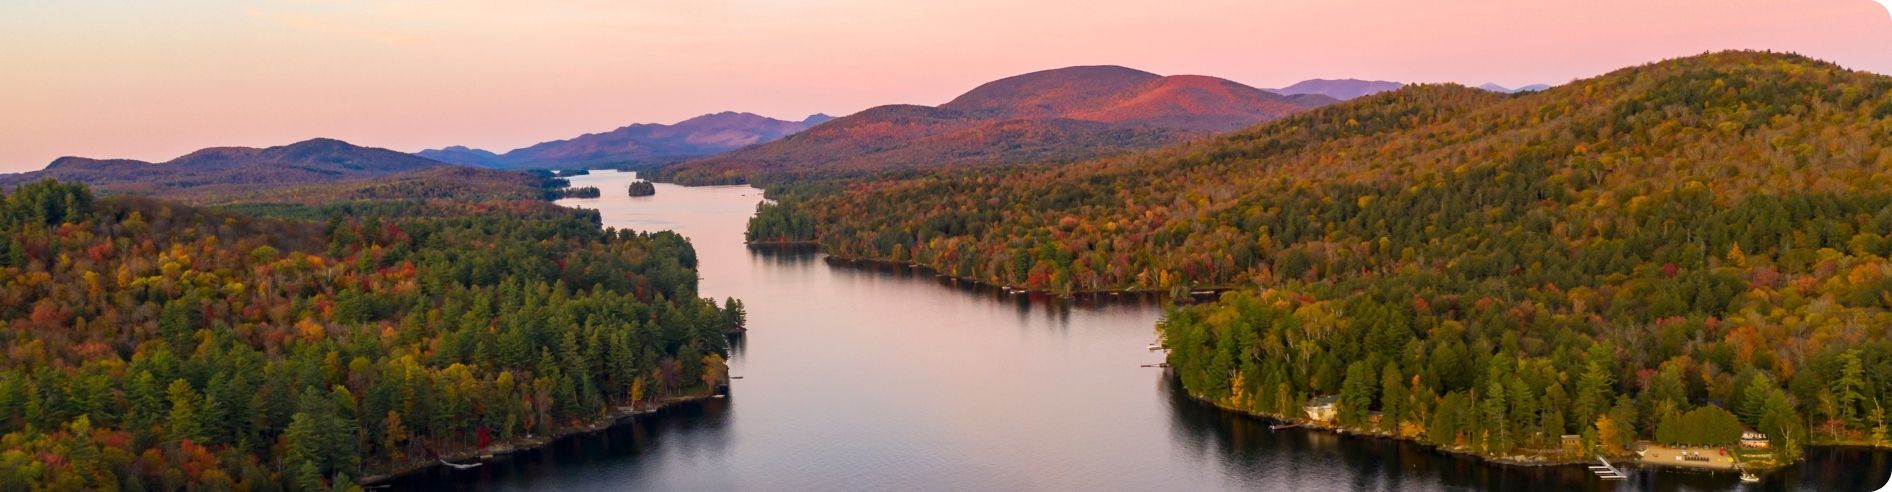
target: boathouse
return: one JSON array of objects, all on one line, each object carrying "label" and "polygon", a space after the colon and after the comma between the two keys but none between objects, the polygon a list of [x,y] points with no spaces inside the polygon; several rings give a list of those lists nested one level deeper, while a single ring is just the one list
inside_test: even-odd
[{"label": "boathouse", "polygon": [[1769,439],[1766,434],[1754,431],[1743,431],[1740,440],[1740,445],[1745,448],[1762,449],[1767,449],[1770,445]]}]

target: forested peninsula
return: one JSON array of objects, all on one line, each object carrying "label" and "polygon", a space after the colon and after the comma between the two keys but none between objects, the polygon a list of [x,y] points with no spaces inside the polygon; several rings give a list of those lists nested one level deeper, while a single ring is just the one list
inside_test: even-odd
[{"label": "forested peninsula", "polygon": [[724,334],[740,325],[741,313],[698,296],[695,253],[680,235],[602,228],[596,212],[561,208],[539,200],[415,199],[205,208],[129,196],[98,197],[84,186],[40,180],[0,194],[0,444],[0,489],[344,490],[363,477],[411,469],[491,445],[526,444],[606,421],[632,410],[715,391],[726,379]]}]

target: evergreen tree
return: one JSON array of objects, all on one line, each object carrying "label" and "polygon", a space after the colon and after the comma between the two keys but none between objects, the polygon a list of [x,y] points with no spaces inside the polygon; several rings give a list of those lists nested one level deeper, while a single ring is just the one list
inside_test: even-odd
[{"label": "evergreen tree", "polygon": [[1841,357],[1842,367],[1839,376],[1832,384],[1831,389],[1837,408],[1836,419],[1849,424],[1859,424],[1860,409],[1866,398],[1866,383],[1863,365],[1859,357],[1859,351],[1855,349],[1844,353]]},{"label": "evergreen tree", "polygon": [[198,411],[201,399],[188,382],[182,379],[172,380],[167,390],[167,396],[172,405],[167,424],[170,441],[182,441],[187,440],[203,442],[204,436]]},{"label": "evergreen tree", "polygon": [[1613,390],[1614,379],[1606,364],[1608,356],[1605,348],[1598,346],[1591,349],[1586,369],[1578,379],[1577,395],[1573,403],[1572,414],[1579,422],[1592,422],[1608,408],[1611,396],[1615,394]]},{"label": "evergreen tree", "polygon": [[1406,418],[1409,412],[1410,396],[1406,384],[1405,378],[1397,363],[1389,362],[1383,370],[1381,380],[1381,406],[1382,410],[1381,431],[1398,433],[1400,423]]},{"label": "evergreen tree", "polygon": [[1343,382],[1338,404],[1339,422],[1347,426],[1357,426],[1365,422],[1371,407],[1374,395],[1372,370],[1366,361],[1357,361],[1348,366],[1346,378]]},{"label": "evergreen tree", "polygon": [[1481,405],[1484,433],[1483,445],[1487,452],[1503,452],[1510,450],[1510,443],[1508,409],[1505,385],[1503,379],[1504,375],[1495,366],[1486,383]]}]

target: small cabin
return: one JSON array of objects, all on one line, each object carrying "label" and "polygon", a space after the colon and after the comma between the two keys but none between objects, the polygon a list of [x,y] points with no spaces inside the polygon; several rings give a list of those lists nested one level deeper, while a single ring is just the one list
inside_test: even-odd
[{"label": "small cabin", "polygon": [[1333,421],[1337,413],[1337,396],[1324,396],[1311,399],[1305,404],[1305,411],[1310,419],[1317,422],[1325,423],[1329,423]]},{"label": "small cabin", "polygon": [[1770,445],[1769,439],[1766,434],[1754,431],[1745,431],[1741,433],[1740,444],[1744,448],[1763,449],[1767,449]]},{"label": "small cabin", "polygon": [[1561,436],[1560,442],[1563,448],[1567,450],[1575,451],[1579,451],[1583,449],[1582,436],[1575,434],[1565,434]]}]

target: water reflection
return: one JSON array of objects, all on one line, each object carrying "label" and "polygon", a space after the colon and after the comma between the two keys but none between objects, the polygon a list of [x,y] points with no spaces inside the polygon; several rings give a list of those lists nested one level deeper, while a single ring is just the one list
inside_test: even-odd
[{"label": "water reflection", "polygon": [[[833,274],[857,279],[868,278],[907,282],[927,282],[938,286],[944,290],[983,302],[1009,306],[1022,324],[1029,324],[1032,316],[1037,315],[1051,322],[1051,326],[1063,329],[1070,328],[1073,310],[1109,310],[1117,308],[1149,309],[1162,306],[1167,300],[1167,295],[1146,292],[1130,293],[1089,293],[1061,296],[1037,292],[1015,291],[985,283],[947,276],[921,266],[873,261],[846,260],[820,254],[811,249],[807,253],[810,258],[819,257]],[[752,247],[752,251],[760,251],[761,247]]]},{"label": "water reflection", "polygon": [[752,260],[764,265],[795,265],[802,264],[811,265],[820,256],[818,247],[814,245],[798,244],[794,245],[747,245]]},{"label": "water reflection", "polygon": [[[565,436],[548,445],[497,457],[476,468],[457,470],[441,467],[405,477],[390,484],[397,490],[493,490],[585,488],[620,481],[637,481],[642,475],[658,473],[676,459],[695,460],[729,453],[728,423],[734,411],[734,396],[728,398],[707,400],[668,407],[655,413],[631,418],[602,431]],[[665,456],[669,459],[651,459]]]}]

